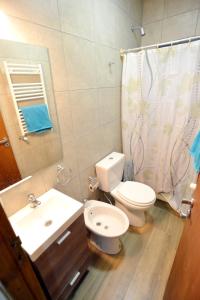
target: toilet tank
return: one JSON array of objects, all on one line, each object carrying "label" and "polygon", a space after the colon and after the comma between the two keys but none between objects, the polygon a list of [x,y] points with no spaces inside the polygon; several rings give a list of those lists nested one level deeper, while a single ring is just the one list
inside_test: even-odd
[{"label": "toilet tank", "polygon": [[99,188],[104,191],[106,192],[110,192],[121,182],[122,178],[125,160],[125,155],[121,153],[113,152],[107,156],[96,164],[96,169],[97,177],[99,181]]}]

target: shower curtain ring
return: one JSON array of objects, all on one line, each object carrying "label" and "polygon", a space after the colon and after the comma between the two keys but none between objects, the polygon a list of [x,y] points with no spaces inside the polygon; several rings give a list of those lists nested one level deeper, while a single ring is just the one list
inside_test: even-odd
[{"label": "shower curtain ring", "polygon": [[160,53],[161,48],[158,43],[157,45],[156,43],[156,48],[159,53]]}]

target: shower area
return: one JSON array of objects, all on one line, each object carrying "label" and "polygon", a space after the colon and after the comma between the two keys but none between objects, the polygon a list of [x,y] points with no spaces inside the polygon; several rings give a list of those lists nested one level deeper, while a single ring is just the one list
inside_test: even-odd
[{"label": "shower area", "polygon": [[[190,200],[193,192],[189,185],[193,182],[196,182],[197,174],[194,169],[193,160],[189,151],[196,136],[200,128],[200,91],[199,87],[200,73],[200,36],[165,43],[127,50],[121,50],[121,54],[123,58],[122,91],[122,130],[123,150],[127,159],[126,164],[129,169],[129,177],[131,173],[134,180],[144,183],[150,186],[155,190],[158,199],[166,201],[175,210],[180,213],[183,199]],[[145,30],[140,29],[142,36]]]}]

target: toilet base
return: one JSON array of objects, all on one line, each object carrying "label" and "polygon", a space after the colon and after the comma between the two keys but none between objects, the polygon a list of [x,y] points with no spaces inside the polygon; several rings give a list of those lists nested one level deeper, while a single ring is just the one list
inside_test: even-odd
[{"label": "toilet base", "polygon": [[120,208],[127,216],[129,220],[130,224],[131,225],[135,227],[141,227],[145,225],[145,223],[146,219],[145,214],[143,210],[129,210],[123,205],[118,201],[116,199],[115,202],[116,207]]},{"label": "toilet base", "polygon": [[119,238],[109,238],[101,236],[98,235],[91,232],[90,239],[91,244],[95,246],[99,250],[111,255],[118,254],[121,250],[121,243]]}]

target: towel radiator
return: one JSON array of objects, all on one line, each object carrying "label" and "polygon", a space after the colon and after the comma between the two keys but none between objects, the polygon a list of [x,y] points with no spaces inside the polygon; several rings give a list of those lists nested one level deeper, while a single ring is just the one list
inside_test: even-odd
[{"label": "towel radiator", "polygon": [[41,103],[45,103],[48,109],[47,97],[44,82],[44,78],[41,64],[24,64],[12,63],[4,61],[4,64],[6,75],[8,82],[9,88],[13,102],[16,113],[21,134],[20,139],[22,139],[29,134],[26,123],[21,110],[20,107],[21,106],[27,105],[28,102],[32,104],[35,100],[37,104]]}]

